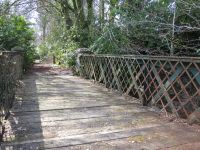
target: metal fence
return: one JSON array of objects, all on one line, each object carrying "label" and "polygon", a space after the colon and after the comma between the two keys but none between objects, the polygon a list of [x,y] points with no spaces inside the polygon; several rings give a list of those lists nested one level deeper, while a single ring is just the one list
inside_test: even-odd
[{"label": "metal fence", "polygon": [[186,118],[200,106],[200,58],[188,57],[168,57],[146,56],[120,56],[98,55],[80,55],[79,60],[80,65],[79,67],[80,75],[86,78],[91,79],[104,84],[108,88],[116,89],[122,93],[138,98],[143,105],[154,106],[160,109],[168,115],[169,113],[181,118]]},{"label": "metal fence", "polygon": [[9,115],[9,111],[12,106],[13,102],[15,98],[15,93],[17,85],[17,81],[22,77],[23,69],[23,59],[22,55],[16,52],[1,52],[0,55],[0,120],[1,126],[3,121]]}]

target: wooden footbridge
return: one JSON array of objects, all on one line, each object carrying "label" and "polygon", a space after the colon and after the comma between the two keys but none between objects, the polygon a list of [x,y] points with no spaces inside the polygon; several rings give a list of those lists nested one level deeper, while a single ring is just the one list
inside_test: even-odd
[{"label": "wooden footbridge", "polygon": [[[20,83],[19,80],[22,76],[22,71],[23,59],[21,54],[13,52],[3,52],[0,56],[0,125],[1,145],[0,150],[41,150],[45,149],[60,150],[153,150],[161,149],[178,150],[200,150],[200,127],[194,123],[200,123],[200,59],[187,57],[183,58],[174,57],[124,56],[93,55],[78,55],[77,60],[77,72],[82,77],[73,76],[70,71],[48,64],[36,64],[29,73],[23,76],[23,80]],[[193,125],[189,127],[187,120]]]},{"label": "wooden footbridge", "polygon": [[190,127],[186,124],[182,123],[170,122],[169,120],[161,118],[157,112],[150,108],[142,106],[134,99],[126,98],[115,92],[106,89],[99,85],[95,84],[88,80],[73,76],[67,72],[55,73],[49,65],[39,65],[34,67],[34,71],[26,75],[23,80],[24,84],[17,94],[17,99],[13,105],[10,117],[5,126],[4,142],[1,143],[1,149],[10,150],[39,150],[44,149],[65,150],[131,150],[174,149],[187,150],[200,148],[200,133],[196,128]]}]

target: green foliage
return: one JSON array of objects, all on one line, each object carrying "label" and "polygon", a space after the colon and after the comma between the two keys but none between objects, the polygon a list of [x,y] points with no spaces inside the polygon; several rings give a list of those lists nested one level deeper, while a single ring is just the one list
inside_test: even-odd
[{"label": "green foliage", "polygon": [[19,50],[24,53],[24,57],[25,61],[24,62],[25,69],[32,64],[33,61],[35,56],[35,51],[33,43],[34,37],[34,33],[33,29],[29,27],[30,24],[25,21],[24,17],[20,16],[16,16],[12,15],[14,16],[1,16],[0,19],[0,50],[5,50],[10,51],[12,50],[19,51]]},{"label": "green foliage", "polygon": [[56,62],[57,64],[61,64],[66,66],[70,66],[74,65],[73,61],[74,58],[72,54],[74,53],[72,52],[78,48],[79,48],[80,42],[78,39],[81,37],[76,33],[78,32],[76,27],[69,29],[71,30],[65,30],[67,29],[63,27],[63,22],[59,22],[59,24],[58,26],[58,22],[52,22],[51,31],[47,36],[45,40],[38,46],[38,49],[40,57],[44,57],[48,55],[54,55],[56,58]]},{"label": "green foliage", "polygon": [[30,46],[28,50],[24,53],[24,67],[25,71],[30,68],[36,58],[37,54],[36,56],[35,47],[34,46]]},{"label": "green foliage", "polygon": [[39,58],[43,58],[49,55],[48,46],[47,48],[47,43],[46,42],[42,42],[37,48],[39,56],[41,57]]},{"label": "green foliage", "polygon": [[73,52],[69,52],[68,54],[67,52],[66,59],[66,63],[68,67],[74,67],[76,64],[76,58],[74,53]]},{"label": "green foliage", "polygon": [[91,45],[90,49],[94,52],[99,53],[113,54],[117,54],[121,53],[120,50],[121,50],[125,47],[129,40],[125,33],[125,28],[116,26],[116,25],[111,24],[113,25],[106,26],[103,31],[103,33],[99,38],[97,35],[97,40]]},{"label": "green foliage", "polygon": [[199,4],[200,0],[194,1],[189,1],[184,3],[181,1],[176,1],[176,4],[166,0],[155,1],[150,3],[139,0],[134,1],[128,0],[120,5],[113,7],[110,12],[110,16],[115,16],[115,20],[108,24],[104,24],[104,29],[102,35],[97,35],[96,39],[90,48],[97,53],[104,53],[131,54],[129,53],[138,54],[150,54],[169,55],[171,50],[177,55],[197,55],[198,51],[200,48],[200,42],[199,38],[200,34],[200,15],[196,15],[200,13],[199,6],[192,5],[195,3]]},{"label": "green foliage", "polygon": [[28,49],[31,44],[31,42],[34,38],[34,31],[30,28],[28,23],[25,21],[24,17],[20,16],[14,16],[6,17],[8,16],[4,16],[0,17],[0,38],[1,48],[8,50],[10,50],[15,47],[20,47],[24,49]]},{"label": "green foliage", "polygon": [[[116,0],[101,0],[97,1],[93,0],[83,0],[55,1],[53,0],[52,3],[47,3],[43,4],[44,9],[41,12],[41,28],[43,32],[48,23],[48,32],[46,37],[39,48],[41,55],[51,54],[57,57],[57,63],[73,66],[75,62],[73,52],[76,48],[90,48],[94,53],[109,54],[134,54],[157,55],[197,55],[200,50],[200,42],[199,38],[200,34],[200,0],[177,1],[161,0],[149,1],[151,0],[126,0],[122,1]],[[98,6],[93,7],[96,2]]]}]

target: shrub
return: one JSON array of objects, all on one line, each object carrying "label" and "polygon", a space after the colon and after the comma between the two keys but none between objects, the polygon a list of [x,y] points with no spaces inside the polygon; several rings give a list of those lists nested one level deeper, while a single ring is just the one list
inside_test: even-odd
[{"label": "shrub", "polygon": [[0,50],[4,50],[11,51],[11,50],[18,51],[22,51],[24,54],[24,65],[25,69],[32,64],[35,56],[35,48],[33,44],[34,36],[34,32],[32,28],[30,28],[30,24],[27,22],[26,21],[24,17],[20,16],[16,16],[12,15],[13,16],[0,16]]}]

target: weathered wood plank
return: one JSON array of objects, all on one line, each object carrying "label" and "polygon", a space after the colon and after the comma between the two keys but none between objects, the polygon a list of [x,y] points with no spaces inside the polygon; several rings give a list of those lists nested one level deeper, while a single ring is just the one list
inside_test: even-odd
[{"label": "weathered wood plank", "polygon": [[[163,126],[159,126],[137,129],[131,129],[124,131],[109,131],[105,132],[93,133],[74,135],[66,137],[60,137],[48,139],[42,139],[44,140],[39,139],[35,140],[29,140],[21,142],[17,142],[10,144],[6,144],[5,146],[9,146],[15,149],[18,149],[23,147],[25,148],[29,147],[27,148],[33,147],[37,149],[43,149],[66,148],[70,146],[74,146],[88,144],[92,144],[98,142],[107,142],[115,140],[116,142],[123,139],[128,140],[125,143],[129,145],[133,145],[137,143],[141,143],[140,147],[145,146],[146,142],[147,141],[150,146],[154,149],[158,149],[177,146],[186,143],[182,143],[187,139],[187,141],[188,142],[199,142],[198,134],[196,133],[186,132],[187,134],[187,138],[184,136],[183,132],[182,131],[186,128],[183,128],[171,125],[172,126],[164,125]],[[151,146],[150,144],[151,141]]]}]

